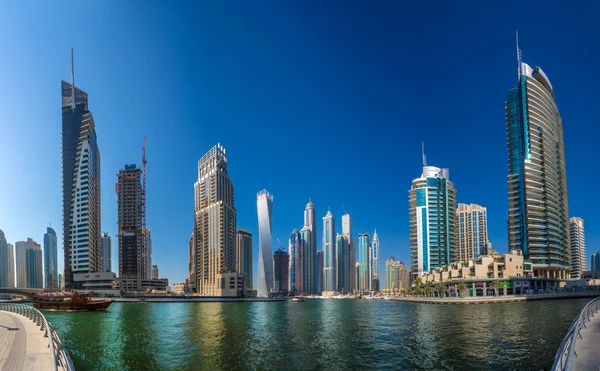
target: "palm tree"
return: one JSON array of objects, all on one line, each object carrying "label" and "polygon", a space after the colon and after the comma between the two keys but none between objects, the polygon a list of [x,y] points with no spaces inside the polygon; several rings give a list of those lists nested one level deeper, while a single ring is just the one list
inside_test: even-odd
[{"label": "palm tree", "polygon": [[415,285],[417,286],[422,285],[422,280],[419,276],[419,278],[416,278],[414,282],[414,286]]},{"label": "palm tree", "polygon": [[438,297],[441,297],[441,294],[444,290],[444,285],[440,283],[438,283],[435,287],[435,289],[438,293]]},{"label": "palm tree", "polygon": [[460,282],[457,286],[458,291],[460,292],[460,296],[463,297],[465,292],[467,288],[467,286],[464,282]]},{"label": "palm tree", "polygon": [[488,287],[488,289],[493,289],[496,297],[497,295],[498,297],[498,290],[500,286],[500,284],[498,280],[494,280],[496,281],[492,281]]}]

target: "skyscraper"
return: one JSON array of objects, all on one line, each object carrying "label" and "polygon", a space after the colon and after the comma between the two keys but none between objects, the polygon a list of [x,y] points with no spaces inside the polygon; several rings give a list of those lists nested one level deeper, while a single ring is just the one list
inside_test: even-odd
[{"label": "skyscraper", "polygon": [[350,247],[345,236],[341,234],[337,234],[336,239],[336,249],[335,247],[336,255],[336,287],[335,291],[346,293],[352,292],[351,284],[352,276],[354,270],[350,269]]},{"label": "skyscraper", "polygon": [[372,278],[371,273],[371,260],[372,256],[371,251],[370,238],[369,234],[366,233],[358,235],[358,263],[357,261],[358,277],[357,288],[359,292],[371,291]]},{"label": "skyscraper", "polygon": [[[74,288],[73,273],[80,273],[99,272],[101,268],[101,253],[100,238],[101,224],[100,181],[100,156],[95,129],[95,124],[92,114],[88,108],[88,95],[74,85],[74,70],[72,67],[72,80],[70,84],[62,80],[61,84],[62,98],[62,170],[64,273],[65,290],[70,290]],[[17,265],[17,275],[19,270]]]},{"label": "skyscraper", "polygon": [[111,251],[112,247],[111,238],[107,231],[101,235],[101,272],[112,272],[112,253]]},{"label": "skyscraper", "polygon": [[455,217],[455,223],[454,223],[456,243],[456,261],[465,262],[476,259],[481,255],[487,255],[488,238],[487,217],[487,208],[474,204],[470,205],[459,203]]},{"label": "skyscraper", "polygon": [[9,253],[8,244],[4,232],[0,229],[0,287],[10,287],[9,284],[10,281],[9,276],[10,267],[9,260]]},{"label": "skyscraper", "polygon": [[244,279],[246,290],[252,290],[253,288],[252,250],[253,246],[252,241],[252,234],[249,230],[238,228],[236,236],[236,269],[238,273],[244,274]]},{"label": "skyscraper", "polygon": [[584,222],[582,218],[578,217],[570,217],[570,229],[569,227],[570,234],[571,262],[571,268],[570,275],[571,279],[580,279],[587,268],[586,259],[585,243]]},{"label": "skyscraper", "polygon": [[195,283],[191,284],[196,287],[196,293],[207,296],[213,296],[220,293],[220,274],[230,271],[234,271],[236,267],[235,258],[236,212],[234,205],[234,188],[231,180],[228,175],[228,161],[225,150],[219,143],[209,150],[198,162],[198,179],[194,186],[195,204],[195,218],[194,235],[196,265],[195,270]]},{"label": "skyscraper", "polygon": [[289,240],[289,290],[293,292],[300,292],[304,291],[304,282],[303,251],[302,238],[300,232],[296,229],[294,229],[291,234]]},{"label": "skyscraper", "polygon": [[401,290],[408,290],[410,285],[410,276],[408,271],[406,267],[403,262],[397,261],[392,255],[386,262],[386,289],[394,291]]},{"label": "skyscraper", "polygon": [[563,133],[563,124],[555,100],[555,93],[548,77],[540,67],[532,68],[521,60],[521,53],[517,45],[518,55],[518,86],[508,91],[508,99],[505,105],[508,149],[508,244],[509,250],[521,250],[525,258],[532,261],[534,276],[539,277],[565,278],[570,270],[570,258],[568,196]]},{"label": "skyscraper", "polygon": [[322,242],[324,258],[323,275],[323,291],[336,291],[336,268],[335,233],[335,220],[331,212],[329,210],[324,218],[323,216],[323,242]]},{"label": "skyscraper", "polygon": [[411,269],[413,276],[417,277],[433,269],[447,265],[455,261],[455,246],[454,221],[456,210],[456,192],[453,184],[449,179],[449,170],[426,165],[424,161],[422,177],[413,180],[409,194],[410,236],[411,260]]},{"label": "skyscraper", "polygon": [[600,251],[596,252],[598,253],[592,254],[591,259],[591,270],[594,271],[600,271]]},{"label": "skyscraper", "polygon": [[15,244],[15,253],[16,283],[16,288],[27,288],[27,276],[26,253],[27,248],[28,250],[28,245],[29,240],[31,240],[31,244],[34,241],[29,239],[28,241],[17,241]]},{"label": "skyscraper", "polygon": [[356,287],[355,277],[356,263],[356,258],[355,243],[352,236],[352,225],[351,218],[350,214],[347,213],[342,216],[342,236],[345,238],[349,253],[348,260],[348,264],[347,271],[350,277],[349,279],[348,292],[352,292]]},{"label": "skyscraper", "polygon": [[371,278],[372,282],[371,286],[371,290],[376,291],[380,289],[379,284],[379,278],[380,280],[379,271],[380,273],[379,266],[379,261],[380,249],[379,240],[376,229],[373,236],[371,252],[372,253],[371,260]]},{"label": "skyscraper", "polygon": [[156,280],[160,279],[159,278],[159,270],[157,265],[152,265],[151,269],[151,273],[149,279]]},{"label": "skyscraper", "polygon": [[258,271],[257,280],[258,280],[257,291],[257,297],[267,297],[273,288],[273,256],[271,230],[272,232],[272,218],[273,196],[264,189],[257,194],[257,210],[258,216],[259,238]]},{"label": "skyscraper", "polygon": [[287,291],[289,286],[289,254],[279,248],[274,254],[274,291]]},{"label": "skyscraper", "polygon": [[323,275],[324,259],[324,255],[323,251],[318,251],[317,254],[315,272],[316,270],[316,278],[315,282],[316,292],[317,294],[321,294],[323,290]]},{"label": "skyscraper", "polygon": [[303,237],[305,250],[304,259],[304,278],[305,282],[304,283],[305,291],[315,293],[320,291],[317,287],[316,283],[317,275],[317,252],[318,248],[317,243],[317,231],[316,214],[314,204],[309,200],[305,208],[304,215],[304,226],[301,232]]},{"label": "skyscraper", "polygon": [[55,232],[52,228],[48,227],[47,232],[44,236],[44,270],[45,288],[54,289],[58,288],[58,267],[57,244],[57,237]]},{"label": "skyscraper", "polygon": [[145,243],[143,247],[144,253],[144,268],[143,272],[146,274],[144,278],[148,279],[152,279],[152,267],[153,269],[152,260],[152,239],[151,230],[146,228],[145,233]]},{"label": "skyscraper", "polygon": [[42,251],[40,245],[34,242],[33,244],[29,245],[26,251],[26,282],[27,280],[26,288],[43,288],[43,278]]},{"label": "skyscraper", "polygon": [[9,261],[9,280],[8,287],[14,288],[16,286],[15,283],[15,259],[14,246],[8,242],[7,247],[8,245]]},{"label": "skyscraper", "polygon": [[131,164],[124,167],[117,175],[118,181],[116,185],[116,189],[118,201],[118,229],[119,269],[119,278],[121,289],[128,291],[137,291],[141,290],[141,280],[145,278],[143,274],[142,265],[146,263],[143,258],[142,245],[142,186],[141,182],[142,170]]}]

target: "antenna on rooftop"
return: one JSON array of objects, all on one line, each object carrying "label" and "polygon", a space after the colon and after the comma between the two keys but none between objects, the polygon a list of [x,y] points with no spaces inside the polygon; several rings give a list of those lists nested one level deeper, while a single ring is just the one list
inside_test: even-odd
[{"label": "antenna on rooftop", "polygon": [[518,30],[516,30],[516,46],[518,65],[518,81],[520,81],[520,77],[522,73],[522,54],[521,50],[519,46],[518,34]]},{"label": "antenna on rooftop", "polygon": [[422,142],[422,157],[423,165],[425,168],[426,164],[426,157],[424,147],[424,142]]},{"label": "antenna on rooftop", "polygon": [[71,48],[72,72],[72,77],[71,81],[72,89],[72,100],[71,104],[73,111],[75,110],[76,106],[75,85],[74,78],[74,50],[75,49]]}]

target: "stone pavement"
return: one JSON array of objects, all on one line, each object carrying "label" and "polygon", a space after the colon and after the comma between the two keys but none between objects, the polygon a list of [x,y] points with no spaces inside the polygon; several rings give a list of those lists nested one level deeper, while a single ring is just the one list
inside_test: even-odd
[{"label": "stone pavement", "polygon": [[584,371],[591,370],[597,371],[600,370],[600,311],[591,318],[591,321],[585,324],[587,328],[583,328],[580,333],[582,337],[577,339],[575,349],[576,356],[573,362],[572,369],[577,371],[584,370]]},{"label": "stone pavement", "polygon": [[4,311],[0,311],[0,371],[6,371],[29,370],[51,370],[51,357],[48,344],[48,338],[44,338],[44,332],[32,321],[24,316]]}]

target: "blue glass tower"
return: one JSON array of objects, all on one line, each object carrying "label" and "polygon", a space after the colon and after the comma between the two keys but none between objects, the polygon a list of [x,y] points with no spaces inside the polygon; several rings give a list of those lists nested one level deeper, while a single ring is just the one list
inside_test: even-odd
[{"label": "blue glass tower", "polygon": [[58,264],[57,253],[57,237],[55,232],[52,228],[48,227],[47,232],[44,236],[44,270],[45,288],[54,289],[58,288],[58,269],[57,262]]}]

